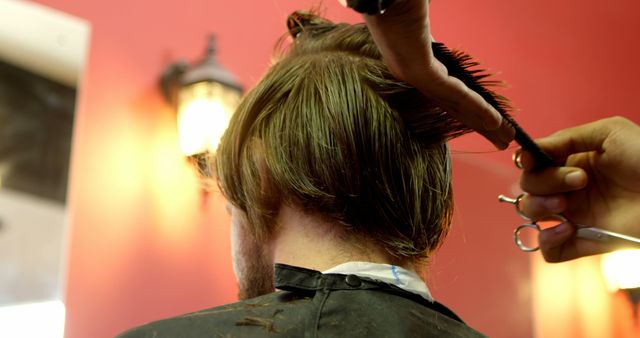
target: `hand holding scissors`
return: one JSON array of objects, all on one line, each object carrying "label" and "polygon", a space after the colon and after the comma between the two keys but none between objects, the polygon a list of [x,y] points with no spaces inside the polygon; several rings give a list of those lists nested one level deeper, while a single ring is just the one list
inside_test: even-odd
[{"label": "hand holding scissors", "polygon": [[[598,242],[611,247],[613,249],[618,249],[631,248],[640,249],[640,238],[637,238],[598,228],[579,224],[572,224],[576,228],[575,239],[583,239]],[[536,220],[531,218],[522,212],[520,208],[520,201],[524,195],[521,195],[514,199],[501,194],[498,198],[500,202],[505,202],[514,204],[516,211],[522,218],[528,222],[517,227],[514,233],[514,241],[519,249],[526,252],[533,252],[539,250],[539,246],[528,246],[521,238],[522,231],[526,229],[532,229],[538,232],[543,231]],[[570,221],[561,214],[555,214],[545,217],[544,221],[558,221],[561,223],[566,223]]]},{"label": "hand holding scissors", "polygon": [[[633,242],[628,240],[640,237],[640,127],[627,119],[614,117],[563,130],[536,142],[554,161],[556,166],[535,167],[538,161],[526,147],[514,157],[516,164],[523,169],[520,181],[521,187],[527,194],[518,198],[517,210],[529,220],[542,220],[552,217],[560,221],[557,225],[540,231],[539,244],[545,259],[551,262],[559,262],[613,250],[619,245],[606,244],[597,238],[620,243],[615,237],[623,236],[629,244]],[[557,215],[571,222],[563,222]],[[600,230],[591,227],[596,225]]]}]

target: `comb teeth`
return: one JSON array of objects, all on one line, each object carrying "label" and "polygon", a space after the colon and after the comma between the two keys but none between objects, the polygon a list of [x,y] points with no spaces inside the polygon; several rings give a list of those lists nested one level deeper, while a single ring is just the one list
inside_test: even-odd
[{"label": "comb teeth", "polygon": [[502,115],[506,118],[510,118],[508,112],[511,108],[508,100],[504,97],[488,89],[487,86],[495,86],[502,83],[499,81],[485,79],[491,75],[482,69],[472,69],[480,64],[473,60],[471,56],[460,51],[451,50],[442,43],[438,42],[433,42],[432,47],[435,57],[446,66],[450,76],[456,77],[472,90],[476,92],[482,97]]},{"label": "comb teeth", "polygon": [[508,112],[512,108],[507,98],[494,92],[486,87],[499,85],[503,82],[494,80],[486,80],[491,75],[482,69],[471,69],[480,65],[471,56],[460,51],[451,50],[442,43],[436,42],[432,42],[432,49],[435,57],[444,64],[448,71],[449,75],[459,79],[470,89],[477,93],[501,114],[501,116],[515,129],[515,141],[524,149],[531,153],[534,157],[536,164],[536,169],[540,169],[549,167],[556,166],[555,161],[538,146],[533,140],[518,124],[511,116]]}]

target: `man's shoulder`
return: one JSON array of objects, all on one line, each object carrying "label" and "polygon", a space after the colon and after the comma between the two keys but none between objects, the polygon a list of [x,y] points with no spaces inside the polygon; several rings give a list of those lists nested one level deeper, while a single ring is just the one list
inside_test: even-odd
[{"label": "man's shoulder", "polygon": [[305,333],[316,331],[319,337],[337,337],[347,335],[353,337],[422,337],[427,336],[450,337],[482,337],[482,335],[460,322],[407,298],[378,290],[344,290],[308,296],[293,292],[281,291],[248,300],[203,310],[147,324],[123,333],[120,338],[205,337],[304,337]]},{"label": "man's shoulder", "polygon": [[328,298],[324,304],[320,323],[324,336],[331,337],[341,336],[340,332],[353,329],[355,330],[351,337],[443,337],[476,338],[484,336],[464,323],[451,311],[438,303],[424,300],[419,296],[403,294],[394,289],[383,289],[381,290],[362,290],[358,292],[349,291],[336,291]]},{"label": "man's shoulder", "polygon": [[329,274],[297,267],[278,265],[276,269],[276,286],[280,291],[255,298],[151,323],[123,333],[120,338],[204,337],[303,337],[311,333],[318,337],[422,337],[426,336],[445,337],[484,337],[465,324],[451,311],[437,302],[431,302],[418,295],[389,284],[368,278],[361,278],[355,275]]},{"label": "man's shoulder", "polygon": [[[309,297],[288,292],[275,292],[263,296],[203,310],[145,324],[127,331],[117,337],[122,338],[135,338],[190,337],[224,337],[247,336],[260,336],[267,335],[275,337],[296,337],[298,333],[292,331],[305,329],[298,324],[305,319],[304,304],[313,301]],[[243,333],[238,335],[233,333]]]}]

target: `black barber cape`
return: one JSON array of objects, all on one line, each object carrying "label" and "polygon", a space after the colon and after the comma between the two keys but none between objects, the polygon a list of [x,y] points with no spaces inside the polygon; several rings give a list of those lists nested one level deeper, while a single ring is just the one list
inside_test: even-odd
[{"label": "black barber cape", "polygon": [[118,337],[125,338],[202,337],[383,337],[485,337],[466,325],[451,311],[437,302],[430,302],[419,296],[392,285],[355,275],[325,274],[312,270],[280,264],[275,265],[275,286],[279,291],[251,299],[151,323],[128,331]]}]

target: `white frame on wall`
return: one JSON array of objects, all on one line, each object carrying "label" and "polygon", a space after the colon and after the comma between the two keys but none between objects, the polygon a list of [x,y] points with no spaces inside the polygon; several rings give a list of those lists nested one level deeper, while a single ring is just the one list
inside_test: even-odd
[{"label": "white frame on wall", "polygon": [[[33,289],[33,300],[0,304],[0,337],[63,337],[65,316],[64,295],[66,275],[69,229],[67,205],[62,205],[28,194],[0,189],[0,217],[6,224],[0,231],[0,260],[5,271],[0,271],[0,289],[5,278],[5,292],[25,293]],[[88,53],[90,33],[90,24],[86,21],[68,14],[33,2],[13,0],[0,0],[0,60],[65,85],[76,88],[76,108],[80,93],[79,88]],[[16,286],[15,278],[18,274],[25,280],[21,289],[9,289]],[[33,268],[27,274],[20,264],[32,264]],[[56,290],[40,290],[52,287]],[[47,295],[43,300],[42,293]]]}]

